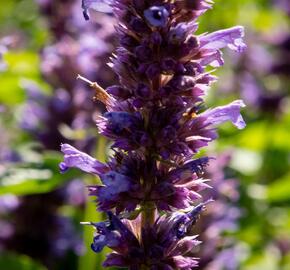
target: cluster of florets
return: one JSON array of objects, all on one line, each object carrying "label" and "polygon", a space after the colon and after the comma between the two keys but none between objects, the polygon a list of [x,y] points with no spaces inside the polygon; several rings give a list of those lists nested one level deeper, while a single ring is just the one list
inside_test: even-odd
[{"label": "cluster of florets", "polygon": [[151,266],[150,269],[190,269],[198,265],[197,258],[186,258],[182,256],[190,253],[199,242],[196,235],[188,236],[188,230],[196,221],[200,212],[204,207],[204,202],[195,207],[187,213],[176,212],[169,217],[162,216],[155,221],[154,224],[144,227],[139,232],[140,224],[140,219],[138,218],[132,221],[123,219],[123,223],[117,216],[108,211],[109,222],[91,223],[96,229],[97,233],[91,248],[96,252],[100,252],[104,246],[110,247],[114,252],[109,255],[103,266],[130,266],[130,269],[139,269],[143,266]]},{"label": "cluster of florets", "polygon": [[[196,19],[213,5],[211,1],[193,0],[166,1],[118,0],[110,4],[118,20],[117,32],[121,45],[112,58],[110,65],[119,77],[120,84],[112,86],[104,90],[97,83],[89,82],[97,91],[96,97],[106,105],[108,112],[96,119],[99,133],[113,140],[112,148],[115,154],[108,163],[104,164],[66,144],[62,146],[62,151],[65,155],[64,160],[60,165],[62,171],[75,167],[99,176],[101,184],[90,187],[91,195],[96,196],[99,210],[109,212],[109,225],[102,223],[93,225],[98,229],[92,246],[94,251],[99,252],[105,244],[115,250],[104,263],[105,266],[119,266],[131,269],[190,269],[198,264],[191,256],[191,250],[197,244],[195,237],[191,236],[191,227],[204,207],[204,203],[194,207],[200,196],[198,192],[208,186],[202,175],[209,158],[193,158],[199,150],[217,137],[216,126],[226,121],[231,121],[237,128],[243,128],[245,124],[240,114],[240,108],[245,106],[240,99],[228,105],[203,111],[203,98],[209,86],[217,78],[205,69],[209,66],[217,67],[223,64],[221,48],[227,47],[239,52],[245,48],[243,41],[243,28],[239,26],[209,34],[195,35],[198,26]],[[88,8],[96,6],[99,1],[83,1],[84,12],[88,19]],[[137,213],[141,213],[134,222],[122,217],[132,218]],[[186,212],[177,215],[181,210]]]}]

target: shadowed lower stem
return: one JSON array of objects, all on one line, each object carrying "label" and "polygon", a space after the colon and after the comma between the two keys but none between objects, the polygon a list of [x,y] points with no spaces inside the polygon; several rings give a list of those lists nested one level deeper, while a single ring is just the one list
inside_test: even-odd
[{"label": "shadowed lower stem", "polygon": [[154,204],[149,202],[142,205],[141,220],[142,218],[142,228],[145,227],[149,226],[154,224],[155,220],[155,212],[156,210]]}]

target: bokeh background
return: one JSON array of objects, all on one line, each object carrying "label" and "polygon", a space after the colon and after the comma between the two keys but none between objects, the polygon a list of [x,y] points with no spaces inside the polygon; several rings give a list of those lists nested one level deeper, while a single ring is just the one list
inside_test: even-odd
[{"label": "bokeh background", "polygon": [[[89,249],[94,229],[80,225],[80,221],[97,221],[103,219],[102,215],[96,212],[94,202],[87,195],[86,186],[97,180],[75,171],[62,175],[58,172],[58,162],[62,159],[59,150],[60,143],[67,142],[95,156],[101,160],[105,160],[109,149],[107,142],[98,136],[94,123],[95,116],[105,111],[102,105],[92,101],[93,92],[75,78],[78,73],[106,87],[116,82],[116,77],[106,64],[117,43],[114,36],[114,18],[107,14],[94,13],[90,22],[83,20],[80,0],[6,0],[1,5],[0,16],[0,269],[11,270],[84,270],[103,269],[101,263],[107,250],[98,256]],[[220,130],[220,138],[205,151],[216,158],[207,169],[206,176],[212,180],[213,189],[203,196],[216,198],[216,202],[210,205],[195,229],[204,242],[196,252],[201,258],[199,270],[290,270],[290,264],[290,112],[290,4],[288,0],[216,0],[214,8],[201,18],[199,33],[230,27],[237,24],[245,26],[248,50],[240,55],[225,51],[225,66],[215,73],[220,77],[208,97],[206,106],[220,105],[241,97],[248,106],[242,111],[248,125],[244,131],[237,131],[230,125],[224,125]]]}]

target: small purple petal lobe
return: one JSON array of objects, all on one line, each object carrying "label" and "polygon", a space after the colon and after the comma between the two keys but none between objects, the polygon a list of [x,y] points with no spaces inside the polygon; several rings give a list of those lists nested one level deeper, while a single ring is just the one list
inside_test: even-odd
[{"label": "small purple petal lobe", "polygon": [[234,27],[217,31],[204,36],[200,38],[201,45],[202,49],[211,50],[209,51],[218,50],[222,48],[227,47],[228,47],[233,50],[239,52],[243,52],[246,48],[247,47],[243,41],[244,33],[244,28],[241,26],[236,26]]},{"label": "small purple petal lobe", "polygon": [[245,106],[244,102],[241,100],[237,100],[225,106],[220,106],[213,109],[207,111],[202,114],[202,116],[206,118],[205,122],[208,124],[213,125],[218,125],[227,121],[231,121],[238,129],[244,129],[246,125],[240,113],[240,109]]},{"label": "small purple petal lobe", "polygon": [[100,188],[99,199],[102,200],[112,200],[117,199],[117,197],[119,193],[128,191],[130,188],[130,179],[127,177],[121,174],[112,171],[101,176],[101,180],[105,186]]},{"label": "small purple petal lobe", "polygon": [[151,26],[158,27],[165,27],[169,16],[169,13],[165,7],[161,6],[153,6],[148,9],[144,11],[144,15],[146,19]]},{"label": "small purple petal lobe", "polygon": [[64,162],[61,162],[59,165],[60,172],[63,173],[64,173],[69,169]]},{"label": "small purple petal lobe", "polygon": [[87,20],[89,20],[90,16],[89,15],[89,9],[92,9],[99,12],[107,13],[111,13],[112,11],[112,9],[110,5],[112,4],[112,1],[110,0],[82,0],[82,5],[84,18]]},{"label": "small purple petal lobe", "polygon": [[64,172],[73,167],[89,173],[97,174],[98,175],[105,172],[107,168],[106,165],[103,164],[87,154],[80,151],[68,144],[62,144],[61,146],[61,150],[64,154],[64,161],[60,163],[59,167],[60,167],[61,172]]}]

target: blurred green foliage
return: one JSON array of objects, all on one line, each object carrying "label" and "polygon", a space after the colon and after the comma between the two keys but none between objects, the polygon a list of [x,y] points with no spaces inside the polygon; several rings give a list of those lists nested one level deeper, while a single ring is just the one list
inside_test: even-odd
[{"label": "blurred green foliage", "polygon": [[15,166],[7,167],[0,175],[0,195],[7,194],[24,195],[28,195],[42,193],[46,193],[55,189],[63,185],[66,181],[70,180],[78,175],[78,172],[74,171],[69,172],[63,175],[56,173],[59,164],[63,158],[59,154],[52,151],[46,151],[44,154],[40,155],[31,151],[29,153],[29,149],[25,149],[25,154],[27,159],[27,155],[33,156],[36,158],[35,163],[26,163],[22,166],[20,165],[16,167]]},{"label": "blurred green foliage", "polygon": [[33,0],[5,0],[0,11],[0,22],[1,20],[0,36],[5,36],[13,34],[18,34],[24,43],[26,48],[37,50],[40,47],[45,43],[48,37],[48,33],[45,27],[44,21],[39,16],[37,3]]},{"label": "blurred green foliage", "polygon": [[1,90],[0,101],[8,105],[15,105],[21,103],[25,101],[25,95],[23,90],[21,87],[21,81],[25,79],[30,79],[35,81],[39,80],[39,58],[35,51],[20,51],[16,52],[10,53],[5,54],[4,59],[9,67],[7,71],[1,74],[0,75],[1,84],[2,88]]},{"label": "blurred green foliage", "polygon": [[28,257],[26,256],[21,255],[21,256],[14,254],[1,254],[0,257],[0,269],[19,270],[45,270],[47,269],[39,264],[40,263],[35,262]]}]

